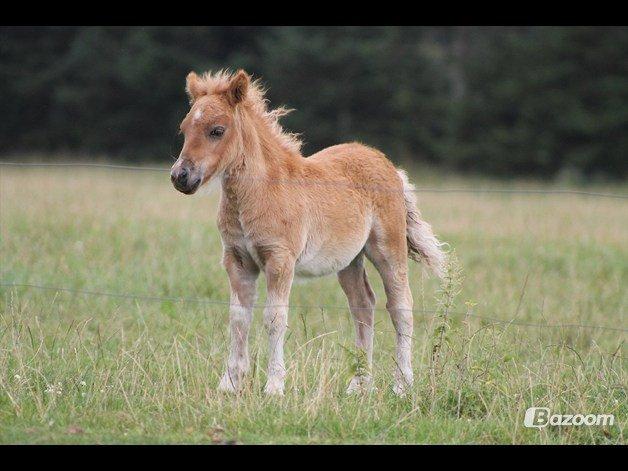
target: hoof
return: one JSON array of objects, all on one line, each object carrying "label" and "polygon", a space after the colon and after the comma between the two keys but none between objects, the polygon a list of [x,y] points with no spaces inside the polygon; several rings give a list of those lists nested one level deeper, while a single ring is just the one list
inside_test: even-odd
[{"label": "hoof", "polygon": [[218,387],[218,390],[225,393],[234,394],[238,393],[240,389],[239,387],[233,379],[227,372],[222,377]]},{"label": "hoof", "polygon": [[410,392],[412,385],[412,380],[409,381],[405,380],[398,380],[393,387],[393,393],[399,397],[404,397]]},{"label": "hoof", "polygon": [[395,384],[393,388],[393,393],[400,397],[404,397],[410,392],[413,382],[413,374],[411,368],[406,370],[397,370],[395,377]]},{"label": "hoof", "polygon": [[407,385],[403,384],[395,384],[392,389],[394,394],[399,397],[402,398],[406,396],[409,388]]},{"label": "hoof", "polygon": [[346,394],[351,395],[362,393],[370,392],[376,389],[373,385],[371,376],[365,376],[359,375],[353,377],[350,382],[349,386],[347,387]]},{"label": "hoof", "polygon": [[283,380],[275,379],[269,379],[266,384],[264,390],[265,394],[271,396],[284,396],[284,384]]}]

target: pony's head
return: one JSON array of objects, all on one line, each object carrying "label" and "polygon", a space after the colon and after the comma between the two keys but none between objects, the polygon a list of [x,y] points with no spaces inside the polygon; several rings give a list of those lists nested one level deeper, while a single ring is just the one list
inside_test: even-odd
[{"label": "pony's head", "polygon": [[234,76],[223,72],[215,74],[204,74],[201,78],[192,71],[187,77],[186,90],[190,99],[190,110],[181,123],[180,129],[184,137],[184,143],[178,159],[171,169],[171,179],[175,188],[184,194],[192,194],[203,184],[226,169],[237,155],[239,146],[238,109],[246,99],[252,81],[246,72],[239,70]]}]

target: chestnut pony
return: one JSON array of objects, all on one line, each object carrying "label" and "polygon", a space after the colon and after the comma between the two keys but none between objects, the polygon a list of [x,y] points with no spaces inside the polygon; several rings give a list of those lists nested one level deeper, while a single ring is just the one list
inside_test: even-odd
[{"label": "chestnut pony", "polygon": [[223,247],[223,263],[230,282],[230,351],[225,372],[218,387],[223,391],[238,392],[249,368],[248,337],[256,293],[256,280],[260,271],[264,272],[267,282],[267,299],[263,315],[264,324],[269,336],[269,360],[265,393],[283,395],[285,372],[283,349],[291,287],[294,276],[310,277],[335,273],[346,296],[356,329],[356,345],[366,356],[369,368],[352,378],[347,393],[370,388],[375,299],[364,268],[364,255],[372,262],[382,278],[389,312],[397,334],[395,392],[403,395],[412,383],[411,346],[413,327],[413,302],[408,279],[408,257],[422,261],[440,276],[445,258],[440,243],[417,209],[415,195],[404,171],[397,169],[380,151],[358,143],[348,143],[329,147],[307,158],[301,156],[299,139],[284,131],[277,120],[288,111],[282,108],[269,111],[261,86],[240,69],[235,75],[224,72],[188,75],[186,89],[192,106],[180,126],[185,139],[181,153],[170,173],[174,188],[189,195],[209,180],[218,179],[222,186],[218,221]]}]

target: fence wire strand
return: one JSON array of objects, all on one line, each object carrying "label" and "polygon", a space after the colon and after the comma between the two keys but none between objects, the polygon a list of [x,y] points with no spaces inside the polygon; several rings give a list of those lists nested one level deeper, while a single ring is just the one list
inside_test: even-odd
[{"label": "fence wire strand", "polygon": [[[594,192],[581,190],[565,189],[520,189],[498,188],[416,188],[411,191],[418,193],[444,193],[509,194],[532,195],[554,194],[571,195],[617,199],[628,199],[628,194]],[[6,162],[2,161],[0,166],[15,167],[29,167],[33,168],[40,167],[71,167],[98,168],[120,170],[159,172],[168,172],[170,168],[145,166],[134,166],[115,164],[80,162],[75,163],[61,162]],[[369,188],[384,192],[399,192],[380,185],[355,185],[336,181],[314,180],[306,181],[300,180],[278,179],[270,182],[289,184],[352,187],[365,189]]]},{"label": "fence wire strand", "polygon": [[[98,296],[149,301],[162,301],[196,303],[213,305],[230,306],[231,302],[204,298],[196,298],[169,296],[146,295],[70,288],[27,283],[0,282],[0,287],[9,288],[26,288],[78,294],[92,296]],[[412,191],[419,193],[481,193],[534,195],[539,194],[557,194],[585,196],[618,199],[628,199],[626,194],[594,192],[568,189],[518,189],[496,188],[417,188]],[[80,162],[75,163],[65,162],[11,162],[1,161],[0,166],[13,167],[47,167],[96,168],[122,170],[156,172],[169,172],[169,168],[145,166],[135,166],[115,164]],[[493,323],[541,328],[575,328],[594,329],[623,332],[628,332],[626,328],[606,326],[579,324],[540,324],[525,322],[514,319],[502,319],[494,317],[483,316],[468,312],[448,312],[452,315],[475,318]],[[298,305],[290,304],[289,309],[347,310],[349,306],[317,305]],[[320,180],[308,182],[293,180],[278,180],[277,182],[290,184],[329,185],[349,186],[347,183]],[[413,309],[413,314],[436,314],[437,310]],[[258,308],[265,305],[253,304]],[[355,187],[367,188],[371,186],[359,186]],[[374,310],[383,311],[382,307]],[[383,191],[399,191],[387,189]]]},{"label": "fence wire strand", "polygon": [[[203,298],[197,298],[169,296],[148,295],[91,290],[26,283],[0,282],[0,287],[9,288],[24,288],[71,293],[90,296],[98,296],[146,301],[177,302],[217,305],[225,307],[230,306],[240,306],[226,301]],[[454,311],[449,311],[448,315],[473,318],[499,324],[516,325],[525,327],[548,328],[577,328],[605,330],[623,332],[628,332],[627,328],[572,323],[568,324],[540,324],[520,321],[516,319],[505,319],[475,314],[470,312]],[[336,311],[342,311],[349,310],[348,306],[326,305],[303,305],[292,304],[285,306],[277,305],[273,307],[287,307],[291,309],[302,309]],[[437,314],[437,309],[412,309],[414,315]],[[262,308],[268,305],[256,303],[252,307]],[[374,311],[387,311],[383,308],[375,308]]]}]

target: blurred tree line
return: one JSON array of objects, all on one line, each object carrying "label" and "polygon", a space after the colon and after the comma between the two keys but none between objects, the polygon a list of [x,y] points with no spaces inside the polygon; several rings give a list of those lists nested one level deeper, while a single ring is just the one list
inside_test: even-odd
[{"label": "blurred tree line", "polygon": [[245,69],[267,84],[272,105],[284,104],[297,110],[283,120],[289,130],[303,134],[306,155],[338,142],[357,140],[380,148],[396,161],[423,161],[455,170],[507,175],[536,175],[549,178],[564,170],[588,176],[626,177],[628,145],[628,28],[618,27],[1,27],[0,32],[0,100],[3,112],[0,122],[0,153],[41,152],[48,154],[104,155],[131,160],[166,160],[179,153],[178,126],[188,107],[183,84],[187,72],[227,67]]}]

